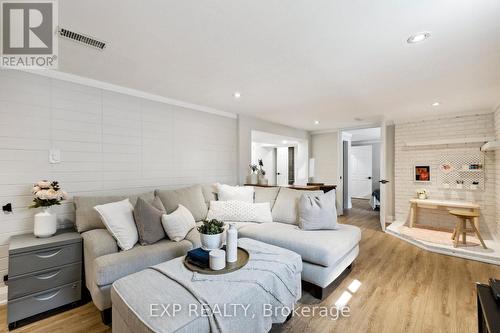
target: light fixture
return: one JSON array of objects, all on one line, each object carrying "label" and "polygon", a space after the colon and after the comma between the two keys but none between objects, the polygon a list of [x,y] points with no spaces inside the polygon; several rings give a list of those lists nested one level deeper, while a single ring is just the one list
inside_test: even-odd
[{"label": "light fixture", "polygon": [[436,107],[440,106],[440,102],[435,102],[431,105],[434,107]]},{"label": "light fixture", "polygon": [[239,99],[241,97],[241,93],[239,91],[235,91],[233,95],[235,99]]},{"label": "light fixture", "polygon": [[315,120],[314,123],[315,125],[319,125],[320,123],[320,121],[319,120]]},{"label": "light fixture", "polygon": [[407,39],[407,43],[412,44],[421,42],[431,37],[431,34],[428,32],[421,32],[411,36]]},{"label": "light fixture", "polygon": [[287,144],[289,142],[287,140],[283,140],[282,142],[283,144]]},{"label": "light fixture", "polygon": [[355,117],[354,120],[360,122],[364,120],[364,119],[359,117]]}]

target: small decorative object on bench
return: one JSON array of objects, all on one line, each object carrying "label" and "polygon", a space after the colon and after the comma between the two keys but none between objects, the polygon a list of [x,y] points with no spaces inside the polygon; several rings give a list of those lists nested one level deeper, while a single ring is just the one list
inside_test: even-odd
[{"label": "small decorative object on bench", "polygon": [[42,212],[35,214],[34,223],[34,235],[37,237],[49,237],[55,234],[57,230],[57,218],[56,213],[50,212],[50,207],[54,205],[60,205],[60,202],[67,199],[67,193],[61,190],[57,181],[48,181],[44,180],[36,183],[32,189],[32,192],[34,196],[33,203],[29,208],[37,208],[42,207]]},{"label": "small decorative object on bench", "polygon": [[224,269],[226,265],[226,252],[223,250],[217,249],[209,252],[209,261],[210,269],[217,271]]},{"label": "small decorative object on bench", "polygon": [[268,181],[265,176],[266,175],[266,171],[263,168],[263,161],[264,160],[260,159],[258,161],[259,168],[258,173],[258,184],[261,185],[268,185]]},{"label": "small decorative object on bench", "polygon": [[258,166],[254,164],[250,164],[249,167],[249,174],[248,174],[246,183],[248,184],[257,185],[258,183],[258,175],[257,170],[258,172]]},{"label": "small decorative object on bench", "polygon": [[227,229],[226,240],[226,261],[229,263],[236,262],[238,258],[237,257],[237,250],[238,234],[237,229],[234,223],[231,223],[228,230]]},{"label": "small decorative object on bench", "polygon": [[[237,251],[238,253],[236,262],[228,263],[230,262],[225,262],[225,257],[222,258],[222,262],[226,265],[222,269],[214,270],[210,266],[202,267],[199,263],[195,263],[186,255],[183,261],[185,267],[190,271],[208,275],[220,275],[230,273],[238,270],[245,266],[248,262],[250,257],[248,251],[240,247],[238,247]],[[209,258],[209,254],[215,250],[209,252],[199,248],[199,250],[203,251],[207,254],[207,258]],[[225,250],[224,246],[221,250]]]},{"label": "small decorative object on bench", "polygon": [[427,191],[424,189],[420,189],[418,190],[417,191],[417,195],[418,199],[427,199],[428,195],[427,197]]},{"label": "small decorative object on bench", "polygon": [[198,226],[197,229],[199,231],[203,250],[208,250],[208,251],[221,248],[222,242],[222,235],[224,231],[224,223],[215,219],[208,221],[204,221],[202,225]]}]

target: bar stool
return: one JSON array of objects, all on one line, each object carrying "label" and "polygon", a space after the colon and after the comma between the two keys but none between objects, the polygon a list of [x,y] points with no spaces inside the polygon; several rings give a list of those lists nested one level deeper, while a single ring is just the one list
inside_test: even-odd
[{"label": "bar stool", "polygon": [[483,240],[479,231],[475,226],[474,219],[479,217],[479,213],[465,210],[449,210],[450,214],[455,216],[459,219],[456,224],[455,228],[452,235],[452,240],[454,240],[454,247],[457,247],[459,242],[460,234],[462,234],[462,243],[466,245],[466,238],[467,226],[467,222],[468,220],[472,228],[469,230],[474,232],[480,241],[484,249],[488,249],[487,248]]}]

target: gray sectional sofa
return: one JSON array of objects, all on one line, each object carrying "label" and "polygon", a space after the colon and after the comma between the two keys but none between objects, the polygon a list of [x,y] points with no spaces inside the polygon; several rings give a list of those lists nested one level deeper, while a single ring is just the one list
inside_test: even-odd
[{"label": "gray sectional sofa", "polygon": [[[349,225],[340,225],[338,230],[305,231],[298,228],[298,213],[297,202],[303,191],[284,188],[267,188],[255,187],[255,202],[270,202],[274,222],[266,223],[238,222],[239,237],[247,237],[291,250],[301,255],[303,262],[302,280],[316,287],[316,297],[323,298],[323,289],[330,285],[358,256],[361,233],[359,228]],[[192,229],[184,240],[177,242],[165,239],[151,245],[142,246],[138,244],[128,251],[120,251],[115,240],[105,228],[93,206],[116,201],[129,197],[132,204],[136,202],[138,194],[128,196],[78,196],[74,198],[76,214],[76,225],[83,238],[84,250],[85,283],[97,308],[105,313],[111,308],[110,289],[113,282],[123,277],[151,266],[186,254],[188,250],[200,246],[200,238],[196,229]],[[211,200],[217,200],[213,185],[196,185],[191,187],[177,190],[159,190],[138,195],[151,202],[158,194],[169,214],[179,203],[192,210],[199,221],[204,220]]]}]

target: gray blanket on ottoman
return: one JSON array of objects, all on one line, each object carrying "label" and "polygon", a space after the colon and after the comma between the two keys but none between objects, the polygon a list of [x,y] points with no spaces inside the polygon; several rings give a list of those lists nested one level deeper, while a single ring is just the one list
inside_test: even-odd
[{"label": "gray blanket on ottoman", "polygon": [[[123,278],[115,282],[112,289],[113,317],[113,331],[139,332],[219,332],[223,333],[238,332],[268,332],[273,323],[282,323],[301,295],[301,278],[302,264],[301,257],[294,252],[250,239],[239,239],[239,246],[246,249],[250,254],[250,260],[241,270],[221,275],[207,275],[191,272],[183,264],[184,257],[177,258]],[[115,327],[115,315],[119,322]]]}]

